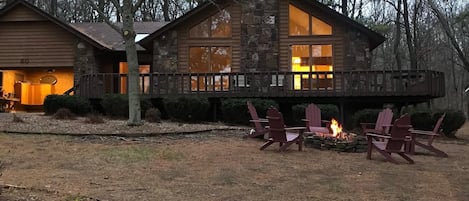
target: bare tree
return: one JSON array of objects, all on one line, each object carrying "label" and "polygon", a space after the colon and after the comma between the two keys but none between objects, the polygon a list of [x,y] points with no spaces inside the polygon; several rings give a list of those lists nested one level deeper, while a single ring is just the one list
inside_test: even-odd
[{"label": "bare tree", "polygon": [[[114,23],[108,18],[104,17],[103,18],[107,24],[108,24],[121,34],[124,40],[127,59],[128,67],[128,83],[129,113],[129,117],[127,125],[132,126],[138,126],[143,124],[141,120],[141,107],[140,103],[139,82],[139,66],[138,61],[137,50],[135,40],[136,33],[134,29],[134,21],[135,13],[140,6],[143,2],[143,0],[140,0],[134,4],[132,0],[122,0],[122,4],[117,0],[110,0],[116,9],[122,20],[122,27],[118,26]],[[86,0],[100,15],[105,16],[107,15],[97,6],[93,0]]]},{"label": "bare tree", "polygon": [[417,69],[417,57],[416,57],[414,45],[413,40],[414,40],[411,29],[410,25],[409,14],[409,8],[407,0],[402,0],[403,6],[403,12],[404,26],[406,37],[407,46],[409,54],[410,64],[410,69]]},{"label": "bare tree", "polygon": [[446,35],[450,41],[453,47],[456,51],[459,58],[462,62],[463,63],[463,67],[469,72],[469,61],[465,54],[464,53],[457,40],[448,21],[445,16],[439,9],[433,0],[428,0],[428,2],[431,8],[435,14],[443,29]]}]

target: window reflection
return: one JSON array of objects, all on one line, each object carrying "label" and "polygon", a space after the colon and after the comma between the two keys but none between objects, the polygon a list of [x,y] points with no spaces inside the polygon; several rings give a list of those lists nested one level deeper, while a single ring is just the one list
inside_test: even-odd
[{"label": "window reflection", "polygon": [[189,30],[189,34],[191,38],[209,38],[207,37],[222,38],[231,37],[232,30],[231,23],[231,15],[228,10],[224,9],[195,26]]},{"label": "window reflection", "polygon": [[209,37],[209,28],[210,24],[208,19],[205,20],[199,24],[190,29],[190,37],[198,38]]},{"label": "window reflection", "polygon": [[229,12],[225,10],[223,10],[213,17],[212,15],[211,30],[211,36],[214,37],[231,37],[231,16]]},{"label": "window reflection", "polygon": [[216,73],[231,72],[231,65],[232,61],[231,56],[231,47],[191,47],[189,53],[190,51],[189,62],[189,71],[192,73],[201,73],[200,75],[194,76],[191,77],[191,90],[196,91],[204,91],[208,90],[223,91],[227,91],[229,87],[229,81],[228,76],[222,76],[218,75],[214,76],[209,76],[202,74],[203,73]]}]

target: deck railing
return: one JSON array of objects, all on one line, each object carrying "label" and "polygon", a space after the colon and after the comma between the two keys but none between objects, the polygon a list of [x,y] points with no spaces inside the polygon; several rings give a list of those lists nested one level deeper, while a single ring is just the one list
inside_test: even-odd
[{"label": "deck railing", "polygon": [[[184,95],[188,96],[192,95],[212,97],[319,97],[323,96],[330,97],[375,96],[415,96],[438,97],[445,96],[444,73],[427,70],[405,70],[403,71],[346,71],[324,72],[243,72],[221,73],[153,73],[140,75],[140,85],[141,93],[154,97],[177,96]],[[127,75],[115,73],[99,73],[81,76],[78,94],[85,97],[98,98],[107,93],[126,93],[127,87]]]}]

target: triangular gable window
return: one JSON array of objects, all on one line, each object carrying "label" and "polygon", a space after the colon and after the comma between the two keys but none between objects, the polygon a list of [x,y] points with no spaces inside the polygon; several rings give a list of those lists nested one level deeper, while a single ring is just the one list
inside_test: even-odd
[{"label": "triangular gable window", "polygon": [[290,4],[289,7],[289,36],[299,36],[320,35],[332,35],[332,26],[323,21],[300,9],[295,6]]},{"label": "triangular gable window", "polygon": [[189,32],[191,38],[226,38],[231,37],[232,33],[231,20],[231,15],[229,9],[223,9],[212,16],[206,19],[200,23],[191,28]]}]

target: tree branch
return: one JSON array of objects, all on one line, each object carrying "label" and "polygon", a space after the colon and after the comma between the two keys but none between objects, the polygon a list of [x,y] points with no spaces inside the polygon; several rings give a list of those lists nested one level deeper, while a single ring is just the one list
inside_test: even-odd
[{"label": "tree branch", "polygon": [[433,1],[434,0],[428,0],[428,4],[429,3],[431,8],[435,14],[447,36],[456,52],[457,52],[459,58],[460,58],[464,65],[463,67],[469,72],[469,61],[465,56],[454,35],[451,31],[451,29],[447,20],[443,14],[441,12]]},{"label": "tree branch", "polygon": [[95,4],[93,0],[86,0],[87,3],[90,4],[95,11],[98,12],[99,15],[101,15],[105,22],[115,30],[119,33],[123,32],[122,31],[122,29],[114,23],[110,21],[108,17],[106,15],[103,10],[99,9],[99,7]]},{"label": "tree branch", "polygon": [[118,13],[122,13],[122,9],[120,4],[118,0],[110,0],[112,4],[113,4],[116,9]]},{"label": "tree branch", "polygon": [[135,13],[145,0],[140,0],[133,6],[132,11],[132,13]]}]

